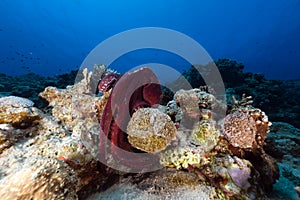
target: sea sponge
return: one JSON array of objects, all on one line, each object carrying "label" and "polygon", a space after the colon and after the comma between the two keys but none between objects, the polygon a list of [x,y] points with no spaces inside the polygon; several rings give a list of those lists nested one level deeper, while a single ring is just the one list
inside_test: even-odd
[{"label": "sea sponge", "polygon": [[136,148],[146,152],[154,153],[162,150],[166,148],[170,144],[171,140],[175,137],[176,129],[175,124],[171,120],[169,116],[161,112],[157,109],[151,108],[141,108],[136,111],[129,122],[127,128],[128,139],[130,144]]}]

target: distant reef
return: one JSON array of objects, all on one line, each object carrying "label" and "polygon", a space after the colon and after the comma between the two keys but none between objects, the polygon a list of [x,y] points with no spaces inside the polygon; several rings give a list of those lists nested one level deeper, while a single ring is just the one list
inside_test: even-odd
[{"label": "distant reef", "polygon": [[[244,94],[253,97],[253,104],[254,106],[263,110],[268,114],[270,121],[275,121],[286,122],[300,129],[300,105],[297,103],[300,98],[300,90],[296,90],[300,87],[300,79],[294,80],[267,80],[264,75],[259,73],[244,72],[244,64],[228,59],[220,59],[214,62],[219,70],[223,80],[226,90],[227,100],[230,108],[231,95],[240,97]],[[0,97],[12,95],[27,98],[33,101],[38,108],[44,107],[46,103],[39,99],[38,94],[43,91],[45,87],[52,86],[59,88],[65,88],[69,85],[73,85],[75,81],[79,81],[82,77],[76,77],[78,73],[78,70],[74,70],[69,73],[48,77],[38,75],[34,73],[30,73],[19,76],[11,76],[1,73],[0,74]],[[199,86],[206,85],[196,68],[192,66],[188,70],[183,72],[184,78],[188,80],[193,88],[198,88]],[[165,99],[166,103],[171,99]]]}]

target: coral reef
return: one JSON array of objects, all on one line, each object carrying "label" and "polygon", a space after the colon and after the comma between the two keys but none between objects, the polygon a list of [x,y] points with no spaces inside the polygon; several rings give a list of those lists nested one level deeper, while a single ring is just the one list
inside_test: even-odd
[{"label": "coral reef", "polygon": [[43,91],[45,87],[50,86],[64,88],[68,85],[74,84],[75,77],[78,71],[72,71],[67,74],[63,74],[51,77],[44,77],[33,73],[29,73],[24,75],[18,76],[9,76],[4,74],[0,74],[0,84],[4,86],[0,90],[0,96],[7,96],[12,95],[27,98],[35,102],[36,106],[40,108],[46,104],[39,99],[38,94]]},{"label": "coral reef", "polygon": [[[221,110],[226,107],[210,94],[199,89],[191,90],[180,90],[174,94],[176,105],[174,104],[174,100],[167,104],[171,108],[161,108],[161,110],[171,115],[179,124],[179,129],[176,134],[177,142],[173,143],[171,147],[160,153],[160,161],[163,166],[179,169],[186,169],[197,174],[204,181],[208,182],[213,186],[221,189],[221,196],[242,199],[253,199],[263,197],[263,190],[270,190],[272,185],[278,177],[278,169],[276,164],[272,158],[265,153],[263,149],[265,137],[269,131],[270,122],[264,112],[252,106],[251,98],[243,96],[243,101],[235,101],[236,105],[232,110],[232,113],[227,115],[224,120],[217,117],[213,109],[217,107]],[[182,113],[180,118],[177,117],[178,113]],[[188,124],[185,120],[192,123]]]},{"label": "coral reef", "polygon": [[[229,109],[210,87],[199,87],[188,90],[180,89],[173,94],[168,93],[169,102],[160,106],[163,92],[155,75],[149,68],[142,68],[120,75],[102,65],[95,65],[93,73],[84,68],[76,78],[80,81],[63,89],[48,85],[40,95],[49,105],[42,109],[36,108],[31,100],[13,96],[0,98],[0,190],[1,196],[13,199],[82,199],[99,189],[98,198],[130,197],[138,199],[145,198],[193,198],[214,199],[256,199],[265,198],[278,178],[278,167],[271,155],[276,158],[281,170],[281,177],[289,179],[293,186],[291,190],[295,196],[299,185],[298,168],[299,143],[298,134],[299,130],[289,127],[285,124],[277,124],[269,131],[271,124],[266,113],[254,106],[256,99],[243,95],[240,100],[235,97],[231,98]],[[102,157],[108,163],[113,161],[115,165],[125,165],[130,173],[140,169],[149,172],[136,174],[124,173],[123,168],[111,169],[100,162]],[[235,76],[239,76],[243,69],[242,65],[223,60],[218,64],[224,69],[233,64]],[[261,84],[266,81],[262,75],[243,74],[242,78],[237,78],[233,84],[243,84],[243,79],[251,77]],[[2,84],[1,91],[5,92],[7,84]],[[123,157],[127,153],[135,154],[133,157]],[[146,169],[161,169],[150,172]],[[290,143],[290,150],[285,143]],[[193,75],[186,71],[185,75]],[[10,78],[3,76],[5,81]]]},{"label": "coral reef", "polygon": [[0,106],[2,107],[6,106],[19,107],[32,107],[34,104],[31,100],[15,96],[6,96],[8,97],[4,97],[0,98]]},{"label": "coral reef", "polygon": [[261,110],[252,106],[253,101],[251,96],[246,97],[243,93],[242,100],[240,101],[236,100],[234,96],[233,97],[235,103],[233,107],[231,112],[235,111],[236,110],[240,112],[248,113],[255,121],[257,131],[256,136],[256,141],[259,146],[262,146],[266,143],[264,143],[266,136],[269,132],[269,128],[272,124],[273,123],[269,122],[268,116]]},{"label": "coral reef", "polygon": [[[235,61],[227,59],[220,59],[214,62],[219,70],[223,79],[228,97],[227,101],[231,103],[231,95],[241,96],[245,93],[252,96],[254,101],[253,106],[264,110],[268,115],[271,121],[279,121],[289,123],[299,128],[300,116],[300,107],[297,102],[300,96],[299,90],[300,80],[267,80],[263,74],[256,73],[244,72],[244,65]],[[46,104],[38,98],[38,94],[43,91],[45,87],[50,86],[60,88],[64,88],[69,85],[79,82],[83,77],[81,68],[80,70],[74,70],[69,73],[50,77],[45,77],[32,73],[27,74],[20,76],[10,76],[0,73],[0,97],[12,95],[28,98],[35,102],[36,106],[40,108]],[[182,78],[186,79],[194,89],[206,84],[203,80],[199,71],[209,75],[210,77],[210,72],[205,71],[206,66],[197,69],[192,66],[191,68],[183,73],[183,77],[179,78],[175,83],[171,83],[177,91],[179,89],[186,89],[185,87],[181,87],[183,83]],[[93,71],[91,78],[90,91],[95,92],[99,78],[99,77],[103,78],[103,74],[102,70],[106,67],[102,65],[95,65]],[[163,106],[173,98],[172,93],[163,87],[164,92],[163,101]],[[105,74],[115,73],[113,70],[106,70]]]},{"label": "coral reef", "polygon": [[[95,98],[95,95],[89,95],[85,94],[88,82],[83,76],[82,81],[65,89],[58,89],[54,87],[48,87],[40,94],[49,101],[49,107],[45,109],[46,114],[33,106],[33,102],[19,97],[3,97],[1,103],[1,117],[4,116],[5,124],[0,124],[0,151],[1,155],[0,160],[0,193],[4,195],[9,199],[77,199],[77,192],[90,182],[100,176],[98,165],[95,156],[99,156],[98,148],[91,153],[87,148],[93,149],[99,145],[98,135],[99,133],[99,123],[95,113],[101,114],[102,111],[95,104],[102,105],[101,101],[107,101],[106,97]],[[86,138],[97,135],[91,140],[98,140],[95,146],[85,146],[81,138]],[[24,118],[17,118],[10,120],[10,115],[17,115],[21,109],[27,111],[23,116],[27,116],[25,123]],[[16,182],[21,177],[22,181]],[[37,116],[34,118],[29,118],[32,116]],[[19,191],[17,194],[13,191]],[[81,102],[83,98],[85,102]]]},{"label": "coral reef", "polygon": [[[297,80],[267,80],[263,74],[247,72],[243,71],[245,66],[241,63],[231,60],[225,58],[215,61],[215,64],[218,68],[223,80],[226,90],[228,105],[229,109],[232,105],[231,95],[241,96],[245,94],[253,96],[253,106],[262,109],[267,113],[271,121],[278,121],[287,122],[299,128],[300,116],[300,108],[297,102],[300,97],[299,89],[298,91],[300,83],[299,79]],[[190,69],[184,72],[182,77],[176,81],[171,85],[179,85],[178,88],[182,88],[183,78],[188,81],[193,88],[198,88],[205,83],[199,71],[209,75],[210,72],[206,72],[204,67],[191,66]]]},{"label": "coral reef", "polygon": [[271,194],[277,199],[283,198],[290,199],[297,199],[297,195],[293,188],[300,185],[300,149],[300,130],[296,128],[289,124],[282,122],[274,122],[270,129],[270,133],[267,135],[266,142],[265,151],[270,155],[275,158],[278,164],[280,171],[280,176],[278,181],[274,185],[274,192]]}]

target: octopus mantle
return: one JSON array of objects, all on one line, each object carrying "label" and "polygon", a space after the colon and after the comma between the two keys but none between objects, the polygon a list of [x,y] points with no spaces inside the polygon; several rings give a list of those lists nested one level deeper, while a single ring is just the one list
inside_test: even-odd
[{"label": "octopus mantle", "polygon": [[150,154],[143,153],[140,151],[132,147],[128,141],[126,131],[128,123],[133,113],[139,108],[152,107],[156,107],[159,103],[162,96],[162,92],[159,81],[153,72],[148,68],[142,68],[126,73],[122,76],[114,74],[103,78],[98,87],[99,91],[104,92],[111,88],[112,88],[111,92],[103,112],[100,122],[100,161],[104,164],[112,168],[122,171],[126,170],[128,172],[152,171],[159,164],[157,156]]}]

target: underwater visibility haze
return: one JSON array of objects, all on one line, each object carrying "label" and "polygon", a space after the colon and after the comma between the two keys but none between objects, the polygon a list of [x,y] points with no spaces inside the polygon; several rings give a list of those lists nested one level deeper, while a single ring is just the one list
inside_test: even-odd
[{"label": "underwater visibility haze", "polygon": [[295,200],[300,199],[300,77],[300,0],[249,1],[217,0],[204,1],[164,0],[126,0],[0,0],[0,199],[8,199],[163,199],[288,199]]},{"label": "underwater visibility haze", "polygon": [[[1,51],[0,67],[1,71],[12,75],[33,72],[44,75],[52,75],[70,71],[80,65],[87,54],[98,44],[109,37],[126,30],[142,27],[160,27],[172,29],[183,33],[194,39],[204,47],[214,60],[221,58],[227,58],[236,60],[245,64],[246,71],[265,74],[266,78],[277,79],[295,79],[300,77],[298,60],[300,56],[299,47],[300,43],[299,10],[300,4],[298,0],[278,1],[220,1],[216,0],[210,1],[139,1],[131,0],[127,1],[67,0],[63,1],[1,0],[0,4],[1,26],[0,24]],[[181,72],[179,64],[161,54],[147,53],[142,55],[143,59],[138,56],[128,56],[122,64],[127,68],[123,71],[119,65],[117,70],[124,72],[132,67],[136,63],[140,64],[151,59],[157,59],[170,65],[175,65]]]}]

